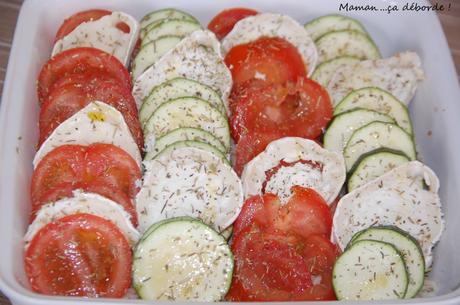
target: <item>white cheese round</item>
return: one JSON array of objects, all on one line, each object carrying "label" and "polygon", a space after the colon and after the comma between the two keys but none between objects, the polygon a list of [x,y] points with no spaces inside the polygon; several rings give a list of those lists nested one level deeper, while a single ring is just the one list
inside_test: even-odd
[{"label": "white cheese round", "polygon": [[[279,195],[281,203],[285,203],[292,193],[291,187],[297,185],[305,187],[312,188],[320,194],[328,204],[331,204],[337,196],[346,178],[346,173],[344,160],[341,154],[324,149],[314,141],[302,138],[294,137],[287,137],[272,142],[267,146],[265,150],[248,163],[245,167],[242,175],[242,179],[245,198],[263,193],[263,187],[266,180],[265,191]],[[276,170],[275,169],[282,161],[289,164]],[[267,172],[273,171],[271,178],[267,181]]]},{"label": "white cheese round", "polygon": [[338,69],[331,79],[327,88],[332,101],[335,106],[349,93],[354,90],[369,87],[378,87],[389,92],[403,103],[408,105],[415,94],[417,85],[424,77],[424,73],[421,67],[421,62],[419,56],[414,52],[403,52],[391,57],[384,59],[362,61],[353,65],[347,65]]},{"label": "white cheese round", "polygon": [[140,232],[144,232],[154,223],[164,219],[182,216],[188,216],[200,219],[220,232],[232,224],[240,212],[243,204],[243,192],[241,181],[232,168],[218,157],[211,153],[200,149],[189,147],[180,148],[151,161],[144,161],[145,173],[142,187],[136,198],[136,208],[138,215]]},{"label": "white cheese round", "polygon": [[441,209],[441,202],[438,194],[439,180],[432,170],[418,161],[410,161],[390,171],[378,178],[354,190],[341,198],[337,206],[333,219],[332,240],[338,244],[343,251],[354,234],[375,225],[387,225],[396,226],[412,235],[420,243],[426,262],[426,266],[430,266],[432,259],[432,248],[439,240],[444,227],[443,215]]},{"label": "white cheese round", "polygon": [[137,242],[140,237],[139,233],[133,226],[130,219],[131,217],[120,205],[115,202],[97,194],[91,193],[84,193],[77,190],[72,193],[74,197],[61,199],[61,200],[43,205],[38,212],[34,221],[30,224],[24,237],[25,247],[27,248],[37,232],[46,225],[60,218],[73,214],[85,213],[95,215],[110,221],[116,225],[125,236],[129,242],[133,245]]},{"label": "white cheese round", "polygon": [[63,122],[54,130],[41,146],[34,157],[33,164],[35,168],[43,157],[48,153],[57,147],[64,145],[70,144],[89,145],[95,143],[101,143],[112,144],[124,150],[141,166],[142,158],[138,147],[125,121],[123,116],[118,110],[103,102],[95,101],[90,103],[85,107]]},{"label": "white cheese round", "polygon": [[[129,15],[122,12],[112,12],[112,14],[104,16],[101,19],[84,22],[77,26],[74,30],[64,37],[56,42],[53,48],[52,57],[65,50],[81,47],[91,47],[100,49],[118,58],[126,67],[129,63],[131,54],[136,44],[139,30],[139,24],[136,19]],[[130,29],[129,33],[125,33],[116,26],[121,22],[127,24]]]}]

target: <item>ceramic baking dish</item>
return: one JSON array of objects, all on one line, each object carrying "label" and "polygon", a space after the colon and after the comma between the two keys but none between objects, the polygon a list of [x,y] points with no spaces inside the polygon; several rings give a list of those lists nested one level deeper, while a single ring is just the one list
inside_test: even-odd
[{"label": "ceramic baking dish", "polygon": [[[410,108],[415,130],[417,147],[421,160],[435,170],[441,181],[440,195],[442,200],[446,223],[446,229],[435,251],[434,267],[429,279],[435,283],[434,296],[428,298],[387,302],[372,304],[392,304],[409,303],[432,304],[460,304],[460,203],[460,135],[460,97],[458,81],[445,37],[434,12],[402,12],[394,13],[363,11],[339,12],[341,1],[305,0],[237,0],[155,0],[26,0],[21,10],[12,47],[2,99],[0,121],[0,246],[0,288],[16,305],[35,304],[56,304],[65,305],[89,303],[108,304],[144,303],[137,300],[100,300],[43,296],[30,292],[23,269],[23,248],[22,237],[27,227],[29,208],[29,186],[38,130],[37,126],[38,108],[35,87],[37,72],[50,55],[54,35],[64,17],[83,9],[100,8],[124,11],[140,19],[144,14],[152,10],[167,7],[175,7],[193,14],[206,26],[210,18],[222,9],[237,6],[251,7],[261,11],[269,11],[288,14],[302,23],[324,14],[341,13],[356,17],[364,23],[385,57],[399,51],[408,50],[416,51],[422,59],[426,78],[419,88]],[[377,7],[384,8],[393,3],[384,0],[371,2]],[[352,5],[369,4],[369,1],[348,1]],[[421,6],[429,3],[418,1]]]}]

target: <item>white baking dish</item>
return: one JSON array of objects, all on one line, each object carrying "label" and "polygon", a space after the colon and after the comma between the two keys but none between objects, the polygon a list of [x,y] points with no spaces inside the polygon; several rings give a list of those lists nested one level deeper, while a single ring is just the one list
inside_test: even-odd
[{"label": "white baking dish", "polygon": [[[38,131],[37,123],[38,109],[35,87],[36,76],[40,68],[50,55],[55,32],[65,17],[80,10],[98,7],[124,11],[138,18],[152,10],[167,7],[181,8],[199,18],[204,26],[221,9],[238,6],[247,6],[262,11],[270,11],[288,14],[302,23],[320,15],[338,12],[340,1],[272,0],[195,0],[170,0],[166,1],[136,0],[27,0],[22,7],[13,43],[2,100],[0,122],[0,244],[3,249],[0,253],[0,289],[16,304],[80,304],[85,303],[114,304],[143,303],[136,300],[100,300],[41,296],[29,290],[23,268],[23,250],[22,237],[26,231],[29,209],[29,186]],[[409,49],[417,52],[422,58],[426,79],[420,86],[410,108],[415,130],[417,146],[421,159],[436,171],[441,181],[441,195],[446,222],[446,230],[435,252],[434,267],[429,278],[438,285],[434,297],[396,302],[374,302],[380,304],[414,303],[427,304],[460,304],[460,220],[460,205],[458,201],[460,197],[460,99],[459,87],[453,64],[443,32],[435,14],[424,12],[401,12],[388,14],[384,12],[342,12],[362,20],[384,55],[389,56],[395,52]],[[383,0],[371,2],[377,6],[385,9],[392,1]],[[369,1],[348,1],[352,4],[369,4]],[[429,3],[419,1],[420,6]]]}]

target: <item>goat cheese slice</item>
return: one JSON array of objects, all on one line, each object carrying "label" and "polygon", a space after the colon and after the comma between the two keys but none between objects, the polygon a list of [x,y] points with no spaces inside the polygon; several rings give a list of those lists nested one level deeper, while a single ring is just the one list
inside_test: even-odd
[{"label": "goat cheese slice", "polygon": [[438,195],[439,179],[431,169],[418,161],[410,161],[386,173],[380,177],[354,190],[340,199],[333,218],[332,240],[338,244],[343,251],[354,234],[375,225],[387,225],[396,226],[412,235],[419,243],[425,256],[426,266],[430,266],[432,261],[432,248],[439,240],[444,227],[443,215],[441,209],[441,202]]},{"label": "goat cheese slice", "polygon": [[304,187],[312,188],[320,194],[328,204],[332,203],[338,195],[346,177],[345,163],[341,154],[324,149],[312,140],[296,137],[286,137],[270,143],[263,152],[258,155],[245,166],[242,176],[242,180],[245,198],[255,195],[266,193],[273,193],[278,195],[282,204],[286,202],[292,194],[291,187],[296,185]]},{"label": "goat cheese slice", "polygon": [[131,223],[130,216],[120,205],[115,202],[97,194],[91,193],[85,193],[75,189],[71,198],[64,198],[55,202],[49,203],[41,207],[34,220],[29,226],[24,238],[25,246],[27,248],[37,232],[46,225],[58,219],[68,215],[85,213],[95,215],[110,221],[116,225],[125,236],[129,242],[133,245],[137,242],[140,237],[139,233]]},{"label": "goat cheese slice", "polygon": [[140,232],[144,232],[154,223],[164,219],[182,216],[187,216],[198,218],[219,232],[221,232],[233,223],[240,212],[243,204],[243,193],[241,181],[231,167],[220,158],[209,152],[200,149],[189,147],[180,148],[151,161],[145,161],[145,173],[142,187],[136,198],[136,208],[138,215]]},{"label": "goat cheese slice", "polygon": [[89,145],[95,143],[101,143],[112,144],[126,151],[137,163],[141,167],[142,158],[138,147],[121,113],[113,107],[105,103],[99,101],[95,101],[90,103],[72,116],[60,124],[43,143],[35,155],[33,163],[35,169],[44,156],[55,148],[63,145],[70,144]]},{"label": "goat cheese slice", "polygon": [[424,73],[421,67],[421,61],[419,56],[414,52],[404,52],[385,59],[370,60],[362,61],[353,65],[347,65],[338,69],[331,79],[327,87],[329,93],[334,106],[336,105],[351,91],[367,87],[378,87],[389,92],[407,106],[415,94],[418,83],[424,79]]},{"label": "goat cheese slice", "polygon": [[[129,63],[131,54],[137,42],[139,30],[139,23],[131,16],[122,12],[111,12],[113,13],[96,20],[84,22],[77,26],[74,30],[64,37],[56,42],[52,51],[52,56],[69,49],[81,47],[91,47],[100,49],[118,58],[126,67]],[[130,29],[129,33],[125,33],[116,26],[120,23],[126,23]]]}]

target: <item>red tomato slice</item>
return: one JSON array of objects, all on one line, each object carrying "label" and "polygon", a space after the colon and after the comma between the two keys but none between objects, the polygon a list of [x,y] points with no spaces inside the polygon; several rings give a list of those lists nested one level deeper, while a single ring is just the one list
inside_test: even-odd
[{"label": "red tomato slice", "polygon": [[328,238],[322,235],[313,234],[302,240],[303,246],[302,252],[303,256],[306,261],[310,271],[312,275],[321,275],[325,273],[331,273],[335,262],[340,253],[337,246],[333,245]]},{"label": "red tomato slice", "polygon": [[39,123],[40,131],[39,142],[39,146],[44,142],[57,126],[83,108],[91,102],[96,100],[103,101],[118,110],[123,116],[141,152],[143,151],[143,136],[138,116],[137,106],[131,92],[124,87],[119,85],[116,80],[109,76],[98,71],[90,71],[83,74],[68,76],[56,82],[52,90],[45,100],[40,110]]},{"label": "red tomato slice", "polygon": [[83,48],[75,48],[64,51],[51,58],[42,68],[38,78],[37,91],[40,105],[42,104],[49,93],[54,83],[59,79],[64,78],[72,74],[81,74],[90,71],[97,70],[119,81],[119,85],[131,90],[132,85],[129,73],[122,63],[115,57],[101,50],[93,48],[81,47]]},{"label": "red tomato slice", "polygon": [[216,35],[219,40],[222,40],[233,28],[236,23],[240,20],[250,16],[258,14],[258,12],[252,9],[244,8],[233,8],[227,9],[222,11],[213,18],[208,25],[208,29]]},{"label": "red tomato slice", "polygon": [[246,133],[243,137],[239,139],[234,152],[233,167],[237,174],[241,176],[245,165],[264,150],[269,143],[273,141],[282,137],[276,130],[271,132],[257,133]]},{"label": "red tomato slice", "polygon": [[[55,38],[55,42],[61,39],[70,33],[78,26],[82,23],[90,21],[94,21],[112,13],[112,11],[97,9],[90,10],[79,12],[71,16],[65,20],[61,26],[56,34]],[[127,23],[122,22],[117,24],[117,28],[126,33],[130,33],[130,28]]]},{"label": "red tomato slice", "polygon": [[[327,204],[314,190],[295,186],[292,188],[293,194],[287,203],[282,206],[276,195],[270,193],[247,199],[240,214],[234,224],[233,236],[231,244],[235,259],[234,278],[227,299],[233,301],[284,301],[327,300],[335,299],[332,283],[332,268],[339,253],[337,248],[328,240],[332,224],[332,218]],[[280,274],[281,279],[276,276]]]},{"label": "red tomato slice", "polygon": [[260,195],[250,197],[246,200],[238,217],[233,224],[233,236],[239,236],[252,227],[254,223],[257,223],[257,227],[267,231],[274,231],[274,222],[278,214],[279,204],[278,197],[273,194],[266,194],[262,196]]},{"label": "red tomato slice", "polygon": [[289,83],[282,85],[272,85],[257,91],[253,91],[239,99],[236,105],[236,111],[231,119],[232,133],[232,137],[238,142],[241,137],[248,133],[266,133],[275,130],[283,136],[281,137],[294,136],[315,139],[320,135],[332,117],[332,105],[327,91],[317,83],[307,78],[299,78],[296,84]]},{"label": "red tomato slice", "polygon": [[135,160],[121,148],[110,144],[94,144],[89,146],[88,145],[86,162],[87,169],[85,179],[91,181],[91,180],[118,187],[118,189],[129,195],[133,199],[139,190],[138,184],[141,178],[141,172]]},{"label": "red tomato slice", "polygon": [[100,217],[88,214],[76,214],[61,218],[45,226],[37,232],[26,251],[25,256],[25,269],[31,286],[34,291],[44,294],[55,295],[97,297],[108,297],[119,298],[125,295],[131,283],[131,271],[132,257],[130,245],[124,236],[115,224]]},{"label": "red tomato slice", "polygon": [[133,198],[140,188],[136,185],[141,178],[141,171],[135,160],[127,153],[122,149],[110,144],[93,144],[88,146],[76,145],[65,145],[56,148],[46,155],[39,163],[33,172],[31,186],[31,196],[32,202],[39,202],[43,195],[56,187],[65,183],[75,184],[84,183],[98,183],[118,189],[130,198]]},{"label": "red tomato slice", "polygon": [[95,181],[97,182],[86,183],[82,182],[78,183],[66,183],[58,184],[48,191],[42,194],[38,200],[32,203],[32,208],[30,220],[30,224],[34,220],[37,213],[44,204],[57,201],[64,198],[74,197],[72,191],[79,189],[85,192],[98,194],[115,202],[122,206],[126,212],[130,214],[132,223],[136,228],[138,224],[137,215],[133,202],[125,193],[111,185],[104,184],[103,182]]},{"label": "red tomato slice", "polygon": [[304,260],[294,247],[283,241],[283,236],[268,234],[260,232],[256,234],[253,233],[238,235],[232,244],[232,251],[235,257],[235,266],[232,285],[226,299],[232,301],[289,301],[294,296],[301,293],[312,286],[311,275]]},{"label": "red tomato slice", "polygon": [[250,227],[255,224],[258,229],[265,231],[274,231],[304,239],[312,235],[330,236],[332,225],[332,217],[328,205],[320,195],[312,189],[295,186],[292,189],[293,194],[285,204],[281,205],[277,195],[268,193],[263,195],[253,196],[246,200],[240,213],[234,224],[234,236],[238,235]]},{"label": "red tomato slice", "polygon": [[293,194],[290,198],[289,201],[280,208],[279,217],[276,226],[282,231],[305,238],[309,237],[311,235],[316,234],[329,237],[331,232],[332,224],[332,216],[326,202],[317,192],[312,189],[295,186],[292,189]]},{"label": "red tomato slice", "polygon": [[305,290],[301,293],[293,296],[292,301],[320,301],[333,300],[337,300],[332,284],[332,272],[327,272],[318,276],[319,281],[320,282]]},{"label": "red tomato slice", "polygon": [[228,53],[225,58],[225,62],[229,68],[232,74],[234,84],[239,84],[252,79],[262,79],[268,84],[283,84],[288,81],[294,82],[300,77],[306,77],[307,73],[303,60],[296,47],[284,39],[277,37],[270,38],[268,37],[262,37],[255,41],[233,47]]}]

